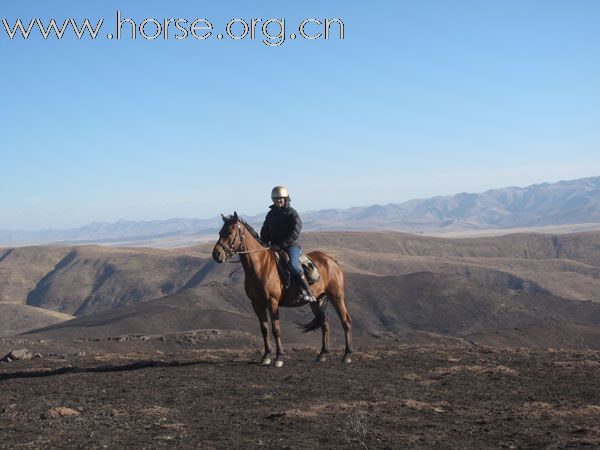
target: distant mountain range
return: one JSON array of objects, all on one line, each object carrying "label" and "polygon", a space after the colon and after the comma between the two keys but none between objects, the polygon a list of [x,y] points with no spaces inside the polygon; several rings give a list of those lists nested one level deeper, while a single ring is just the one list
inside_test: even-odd
[{"label": "distant mountain range", "polygon": [[219,217],[211,219],[190,219],[174,218],[166,220],[142,221],[136,221],[120,220],[114,223],[98,222],[77,228],[65,229],[50,229],[35,231],[0,231],[0,245],[6,246],[32,244],[90,244],[95,243],[142,242],[150,240],[158,240],[177,236],[192,235],[218,231],[223,220]]},{"label": "distant mountain range", "polygon": [[481,193],[462,193],[454,195],[412,200],[402,203],[351,208],[343,210],[325,210],[316,212],[304,213],[305,222],[311,229],[350,229],[354,230],[383,229],[405,231],[433,231],[451,228],[456,230],[467,229],[485,229],[525,227],[533,227],[600,222],[600,177],[595,177],[554,183],[535,184],[525,188],[513,187],[491,190]]},{"label": "distant mountain range", "polygon": [[[600,223],[600,176],[575,180],[536,184],[524,188],[512,187],[491,190],[481,193],[463,193],[426,199],[416,199],[401,203],[301,212],[305,231],[378,230],[391,230],[418,233],[431,233],[466,230],[482,230],[596,223]],[[186,245],[195,239],[215,235],[221,224],[220,216],[209,219],[176,219],[149,221],[129,221],[123,220],[113,223],[100,222],[77,228],[61,230],[21,231],[0,231],[0,246],[55,243],[70,244],[95,243],[145,245],[151,245],[159,241],[170,241],[174,247],[179,243]],[[261,226],[265,213],[245,218],[252,225]]]}]

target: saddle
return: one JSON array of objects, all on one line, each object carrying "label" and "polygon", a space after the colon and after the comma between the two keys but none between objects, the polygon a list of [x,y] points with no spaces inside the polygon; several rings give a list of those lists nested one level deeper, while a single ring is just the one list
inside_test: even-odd
[{"label": "saddle", "polygon": [[[284,251],[277,251],[275,253],[277,264],[277,268],[283,285],[285,289],[289,289],[291,282],[291,276],[292,270],[287,253]],[[299,259],[305,275],[310,286],[320,280],[320,275],[316,266],[310,257],[302,253]]]}]

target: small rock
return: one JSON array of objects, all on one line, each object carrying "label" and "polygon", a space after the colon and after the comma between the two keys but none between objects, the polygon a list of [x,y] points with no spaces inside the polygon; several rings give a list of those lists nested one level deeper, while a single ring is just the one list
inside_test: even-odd
[{"label": "small rock", "polygon": [[0,362],[11,362],[17,360],[28,360],[33,358],[33,355],[29,349],[24,348],[22,349],[18,349],[12,350],[1,359],[0,358]]},{"label": "small rock", "polygon": [[53,419],[61,417],[74,417],[82,415],[80,412],[74,409],[66,407],[56,407],[47,411],[43,416],[46,419]]}]

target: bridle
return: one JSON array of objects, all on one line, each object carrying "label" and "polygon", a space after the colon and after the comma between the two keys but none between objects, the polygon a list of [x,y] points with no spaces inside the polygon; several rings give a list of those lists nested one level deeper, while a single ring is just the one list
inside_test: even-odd
[{"label": "bridle", "polygon": [[[241,226],[238,221],[236,224],[236,233],[233,238],[229,240],[226,244],[223,244],[220,239],[215,246],[221,246],[225,253],[225,259],[227,260],[237,253],[243,248],[244,244],[244,240],[243,236],[244,236]],[[239,244],[236,249],[234,247],[236,240],[239,235]]]},{"label": "bridle", "polygon": [[[268,247],[262,248],[258,250],[244,250],[245,246],[245,239],[244,229],[239,221],[235,223],[236,227],[236,233],[233,238],[226,243],[228,244],[223,244],[220,239],[215,246],[219,246],[225,251],[225,260],[227,261],[236,254],[240,255],[244,254],[255,253],[265,251],[270,249]],[[236,249],[234,246],[239,235],[239,244]],[[230,261],[228,262],[236,263],[241,261]]]}]

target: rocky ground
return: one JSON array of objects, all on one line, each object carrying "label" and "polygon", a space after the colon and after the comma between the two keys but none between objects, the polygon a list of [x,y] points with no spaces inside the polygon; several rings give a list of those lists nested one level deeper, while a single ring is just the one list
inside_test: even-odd
[{"label": "rocky ground", "polygon": [[0,347],[29,348],[32,358],[0,363],[0,448],[295,448],[433,448],[437,449],[514,448],[598,448],[600,444],[600,352],[590,351],[499,349],[461,344],[431,345],[408,345],[394,342],[360,346],[351,365],[341,365],[341,352],[334,352],[326,363],[314,363],[315,347],[288,347],[284,368],[260,367],[258,350],[241,335],[225,337],[238,348],[226,348],[219,339],[194,336],[174,338],[130,339],[65,344],[6,340]]}]

